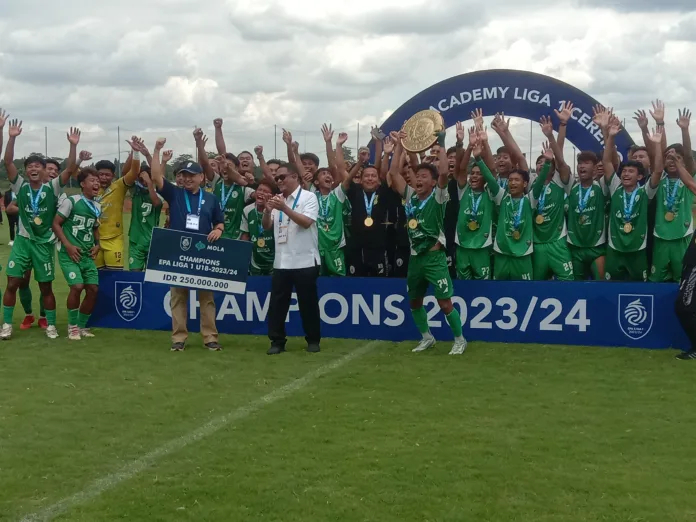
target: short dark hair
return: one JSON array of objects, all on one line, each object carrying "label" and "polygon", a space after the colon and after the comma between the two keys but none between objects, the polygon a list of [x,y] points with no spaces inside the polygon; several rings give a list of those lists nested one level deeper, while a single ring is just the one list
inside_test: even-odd
[{"label": "short dark hair", "polygon": [[628,160],[621,163],[618,170],[617,174],[620,178],[624,168],[629,167],[635,167],[638,171],[639,177],[645,177],[645,168],[642,162],[637,161],[633,160]]},{"label": "short dark hair", "polygon": [[641,151],[645,152],[649,154],[647,147],[643,146],[637,146],[635,145],[631,147],[629,156],[631,156],[636,153],[636,152]]},{"label": "short dark hair", "polygon": [[37,155],[32,155],[28,157],[27,157],[24,162],[24,166],[25,168],[29,165],[33,163],[39,163],[44,167],[46,166],[46,162],[45,158],[42,157]]},{"label": "short dark hair", "polygon": [[417,165],[414,171],[417,172],[422,169],[427,170],[430,172],[432,178],[434,179],[438,179],[439,177],[439,172],[438,168],[431,164],[427,163],[422,163],[418,165]]},{"label": "short dark hair", "polygon": [[517,168],[515,168],[510,172],[508,176],[512,175],[513,174],[517,174],[521,175],[525,182],[529,183],[530,177],[529,172],[525,170]]},{"label": "short dark hair", "polygon": [[142,164],[140,168],[140,172],[146,172],[149,174],[151,174],[151,169],[149,165],[147,164]]},{"label": "short dark hair", "polygon": [[257,186],[257,190],[259,187],[264,186],[270,189],[273,194],[277,191],[277,187],[270,182],[270,181],[266,179],[262,179],[258,182]]},{"label": "short dark hair", "polygon": [[279,167],[284,163],[280,160],[276,159],[272,159],[266,162],[267,165],[275,164],[279,166]]},{"label": "short dark hair", "polygon": [[289,173],[293,173],[300,177],[300,173],[297,167],[294,163],[285,162],[280,165],[280,168],[285,168],[287,169]]},{"label": "short dark hair", "polygon": [[300,159],[301,161],[308,160],[315,164],[318,168],[320,164],[320,162],[318,156],[312,153],[304,153],[300,155]]},{"label": "short dark hair", "polygon": [[581,151],[577,157],[577,163],[591,162],[596,165],[600,161],[596,154],[592,151]]},{"label": "short dark hair", "polygon": [[237,168],[238,167],[240,166],[240,162],[238,158],[238,157],[231,153],[226,153],[225,156],[226,159],[233,162]]},{"label": "short dark hair", "polygon": [[114,163],[108,160],[99,160],[101,161],[97,162],[94,168],[98,171],[103,169],[105,170],[109,170],[113,173],[115,174],[116,170]]},{"label": "short dark hair", "polygon": [[457,152],[457,148],[458,147],[454,146],[447,149],[446,154],[448,156],[453,153],[455,153]]},{"label": "short dark hair", "polygon": [[45,160],[46,166],[49,164],[55,165],[60,171],[61,166],[60,162],[52,158],[48,158]]},{"label": "short dark hair", "polygon": [[250,155],[252,158],[253,161],[253,154],[250,152],[246,150],[244,150],[240,152],[238,156],[240,156],[245,153]]},{"label": "short dark hair", "polygon": [[503,146],[499,147],[501,148],[498,148],[496,153],[497,155],[506,154],[510,156],[511,156],[511,152],[510,151],[507,147]]},{"label": "short dark hair", "polygon": [[676,143],[669,146],[665,149],[665,153],[666,153],[671,150],[673,150],[679,155],[683,157],[685,156],[684,149],[683,145],[679,143]]},{"label": "short dark hair", "polygon": [[98,177],[98,171],[94,168],[90,167],[86,167],[82,169],[81,170],[77,177],[78,184],[80,184],[87,179],[90,175],[93,176]]}]

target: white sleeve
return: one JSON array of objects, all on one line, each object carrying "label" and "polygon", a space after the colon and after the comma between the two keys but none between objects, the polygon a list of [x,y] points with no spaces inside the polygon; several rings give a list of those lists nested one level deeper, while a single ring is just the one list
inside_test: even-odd
[{"label": "white sleeve", "polygon": [[250,208],[246,207],[243,211],[242,218],[240,226],[240,231],[247,233],[249,233],[248,218],[248,216],[250,212]]},{"label": "white sleeve", "polygon": [[572,188],[574,183],[572,173],[570,174],[568,184],[564,184],[558,170],[556,170],[552,178],[552,182],[562,188],[567,196]]},{"label": "white sleeve", "polygon": [[14,195],[17,195],[19,192],[24,183],[24,180],[22,176],[18,175],[14,183],[12,184],[11,185],[11,189]]},{"label": "white sleeve", "polygon": [[612,196],[621,185],[621,180],[619,176],[615,173],[613,173],[610,180],[609,190],[609,194]]},{"label": "white sleeve", "polygon": [[251,201],[252,200],[256,190],[249,187],[245,187],[244,190],[244,202],[247,203]]},{"label": "white sleeve", "polygon": [[72,211],[73,205],[72,198],[68,197],[62,198],[59,202],[58,213],[62,216],[67,219],[70,215]]},{"label": "white sleeve", "polygon": [[342,186],[342,184],[339,184],[333,191],[336,197],[341,204],[344,204],[346,200],[346,194]]},{"label": "white sleeve", "polygon": [[487,188],[488,193],[491,200],[498,206],[501,204],[507,192],[503,189],[501,188],[496,195],[497,196],[493,196],[489,189]]},{"label": "white sleeve", "polygon": [[58,197],[63,193],[63,188],[60,183],[60,176],[51,180],[50,184],[55,196]]},{"label": "white sleeve", "polygon": [[407,202],[411,199],[415,192],[415,190],[409,185],[407,185],[404,194],[401,194],[402,199],[403,199]]},{"label": "white sleeve", "polygon": [[449,192],[447,187],[443,188],[436,186],[435,190],[435,194],[434,194],[436,202],[440,204],[444,204],[448,202],[449,200]]},{"label": "white sleeve", "polygon": [[609,188],[606,184],[605,177],[601,175],[598,182],[603,194],[606,196],[610,195],[609,194]]},{"label": "white sleeve", "polygon": [[309,193],[304,199],[300,213],[308,217],[314,221],[316,221],[318,216],[319,207],[318,200],[316,196]]},{"label": "white sleeve", "polygon": [[649,200],[652,200],[655,196],[659,188],[659,183],[658,186],[653,188],[651,185],[651,181],[649,177],[643,188]]},{"label": "white sleeve", "polygon": [[465,185],[464,187],[457,185],[458,197],[459,201],[461,201],[465,194],[468,186],[469,185]]}]

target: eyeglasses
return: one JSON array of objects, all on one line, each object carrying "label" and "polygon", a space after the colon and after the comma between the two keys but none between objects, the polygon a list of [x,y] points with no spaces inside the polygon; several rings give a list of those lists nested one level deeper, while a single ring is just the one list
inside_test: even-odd
[{"label": "eyeglasses", "polygon": [[282,175],[275,176],[274,179],[276,182],[280,182],[284,181],[287,176],[286,174],[280,174]]}]

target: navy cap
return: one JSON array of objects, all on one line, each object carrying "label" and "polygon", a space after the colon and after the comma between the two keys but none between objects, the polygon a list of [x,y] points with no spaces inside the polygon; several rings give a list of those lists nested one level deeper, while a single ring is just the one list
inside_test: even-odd
[{"label": "navy cap", "polygon": [[179,173],[202,174],[203,172],[202,168],[198,163],[189,161],[181,164],[177,172]]}]

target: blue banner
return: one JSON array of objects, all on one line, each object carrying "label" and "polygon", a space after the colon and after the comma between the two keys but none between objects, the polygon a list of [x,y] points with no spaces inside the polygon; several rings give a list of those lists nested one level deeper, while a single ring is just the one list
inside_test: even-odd
[{"label": "blue banner", "polygon": [[[491,117],[497,112],[504,112],[506,116],[513,116],[532,120],[537,128],[536,136],[542,141],[537,124],[542,116],[551,116],[557,131],[559,122],[553,110],[560,109],[564,101],[572,101],[575,107],[567,129],[567,139],[580,150],[593,151],[601,156],[604,147],[601,130],[592,120],[593,114],[592,107],[600,103],[584,92],[562,81],[540,74],[524,71],[498,69],[472,72],[449,78],[427,88],[410,99],[397,109],[380,127],[386,134],[400,129],[405,121],[420,110],[433,109],[442,113],[447,129],[457,122],[471,120],[471,112],[480,107],[485,117]],[[624,159],[629,149],[635,143],[624,128],[616,138],[616,147]],[[528,158],[528,162],[531,168],[536,158]],[[374,145],[371,149],[374,157]]]},{"label": "blue banner", "polygon": [[252,246],[250,242],[222,238],[212,243],[208,242],[206,235],[196,233],[160,228],[154,228],[144,280],[149,283],[159,283],[173,286],[217,291],[227,293],[244,293],[252,251]]},{"label": "blue banner", "polygon": [[[677,284],[578,282],[523,282],[455,281],[454,304],[460,312],[465,336],[471,341],[655,348],[687,348],[689,344],[674,313],[674,303],[678,288]],[[404,279],[319,278],[322,335],[326,337],[401,341],[418,339],[419,335],[410,316]],[[144,282],[142,272],[100,272],[99,298],[90,325],[96,327],[171,330],[168,287]],[[268,309],[270,301],[270,277],[249,277],[244,295],[216,294],[218,328],[221,333],[266,335]],[[450,340],[452,335],[434,297],[427,296],[425,306],[433,334],[440,340]],[[287,323],[288,336],[303,336],[296,298],[294,294]],[[198,305],[195,292],[191,292],[189,307],[189,329],[198,332]]]}]

